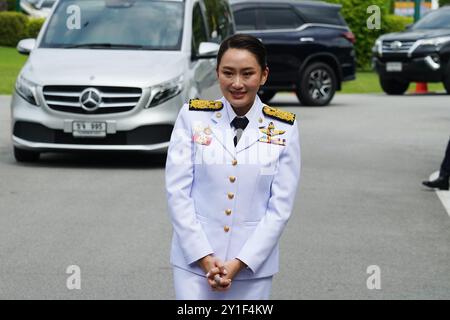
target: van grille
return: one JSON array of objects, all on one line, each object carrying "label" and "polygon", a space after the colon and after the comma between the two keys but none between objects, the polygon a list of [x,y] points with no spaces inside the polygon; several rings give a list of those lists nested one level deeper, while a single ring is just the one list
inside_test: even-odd
[{"label": "van grille", "polygon": [[[43,91],[45,101],[49,108],[57,111],[70,113],[83,114],[106,114],[126,112],[132,110],[138,103],[142,94],[142,89],[138,88],[122,87],[94,86],[44,86]],[[80,103],[80,98],[83,91],[88,88],[96,89],[100,94],[101,98],[101,102],[99,106],[96,110],[92,111],[85,110]]]}]

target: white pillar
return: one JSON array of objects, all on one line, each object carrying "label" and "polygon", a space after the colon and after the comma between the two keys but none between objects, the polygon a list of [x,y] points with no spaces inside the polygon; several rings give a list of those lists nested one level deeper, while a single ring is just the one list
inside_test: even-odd
[{"label": "white pillar", "polygon": [[439,7],[439,0],[431,0],[431,8],[432,10],[440,8]]}]

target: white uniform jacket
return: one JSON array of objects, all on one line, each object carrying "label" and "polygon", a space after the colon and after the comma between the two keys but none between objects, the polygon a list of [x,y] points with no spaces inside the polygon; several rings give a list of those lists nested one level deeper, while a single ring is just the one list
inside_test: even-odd
[{"label": "white uniform jacket", "polygon": [[224,261],[237,258],[249,266],[240,272],[235,279],[251,279],[271,276],[277,272],[279,267],[279,239],[292,211],[300,174],[300,149],[298,125],[293,114],[263,105],[258,96],[254,104],[246,116],[250,121],[235,148],[233,141],[235,134],[230,124],[235,115],[233,109],[224,97],[219,102],[209,101],[210,108],[195,108],[192,103],[184,105],[180,111],[171,137],[166,166],[166,187],[169,212],[174,230],[171,252],[171,261],[173,265],[197,274],[204,275],[203,270],[197,265],[197,260],[211,253]]}]

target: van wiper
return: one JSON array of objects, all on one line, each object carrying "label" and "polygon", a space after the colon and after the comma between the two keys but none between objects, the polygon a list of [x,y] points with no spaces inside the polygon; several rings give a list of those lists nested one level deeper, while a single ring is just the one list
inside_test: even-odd
[{"label": "van wiper", "polygon": [[141,45],[123,44],[102,43],[86,43],[82,44],[77,44],[64,46],[63,48],[114,48],[122,48],[137,49],[141,49],[145,48]]}]

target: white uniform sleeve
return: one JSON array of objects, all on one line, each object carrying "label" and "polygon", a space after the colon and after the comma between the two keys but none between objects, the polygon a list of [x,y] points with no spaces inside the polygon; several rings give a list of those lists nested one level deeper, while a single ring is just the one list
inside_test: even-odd
[{"label": "white uniform sleeve", "polygon": [[211,246],[200,223],[197,221],[193,199],[191,197],[191,191],[194,174],[194,151],[193,149],[191,125],[188,119],[188,109],[186,104],[181,110],[176,121],[169,145],[165,172],[168,207],[172,224],[187,263],[191,264],[203,257],[209,254],[213,253]]},{"label": "white uniform sleeve", "polygon": [[291,133],[286,146],[279,158],[278,169],[274,177],[271,188],[271,194],[265,216],[261,220],[253,233],[246,242],[237,256],[237,258],[245,263],[255,274],[269,256],[277,244],[279,240],[292,211],[296,195],[300,175],[301,165],[300,142],[297,121],[295,121],[292,128]]}]

